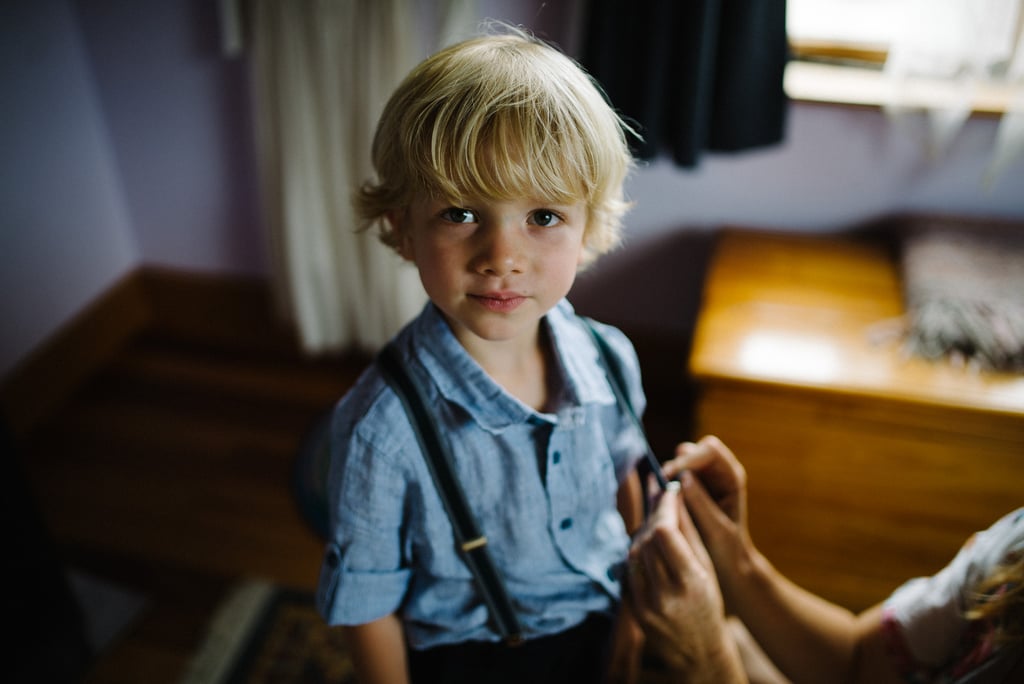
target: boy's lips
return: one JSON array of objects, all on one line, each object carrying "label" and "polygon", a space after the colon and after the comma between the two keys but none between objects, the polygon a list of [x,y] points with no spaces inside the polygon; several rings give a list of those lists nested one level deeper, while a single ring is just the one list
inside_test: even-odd
[{"label": "boy's lips", "polygon": [[482,305],[489,310],[501,313],[506,313],[514,310],[525,301],[526,297],[522,294],[510,292],[494,292],[482,294],[470,294],[469,297]]}]

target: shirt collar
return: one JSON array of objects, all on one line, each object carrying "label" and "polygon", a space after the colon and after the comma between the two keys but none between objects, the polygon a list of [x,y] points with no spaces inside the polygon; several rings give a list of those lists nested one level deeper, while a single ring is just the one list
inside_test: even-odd
[{"label": "shirt collar", "polygon": [[458,405],[484,429],[490,432],[499,432],[510,426],[524,422],[551,423],[579,423],[582,405],[594,403],[607,405],[615,402],[600,362],[595,345],[578,320],[570,303],[563,298],[542,320],[542,325],[547,325],[560,367],[559,372],[564,381],[562,406],[555,421],[550,414],[539,413],[513,397],[492,380],[460,344],[436,306],[429,301],[411,329],[413,352],[445,399]]}]

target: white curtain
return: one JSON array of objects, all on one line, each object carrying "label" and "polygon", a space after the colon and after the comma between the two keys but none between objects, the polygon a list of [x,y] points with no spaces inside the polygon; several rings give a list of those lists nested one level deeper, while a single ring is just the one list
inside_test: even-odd
[{"label": "white curtain", "polygon": [[[438,0],[434,4],[403,0],[254,0],[249,3],[258,143],[266,218],[271,235],[272,273],[276,299],[283,313],[294,322],[305,351],[313,353],[357,348],[372,351],[381,345],[420,310],[426,298],[415,270],[378,241],[373,231],[358,233],[350,201],[352,191],[372,175],[369,150],[377,119],[392,90],[417,62],[441,43],[471,30],[472,3],[465,0]],[[434,41],[416,29],[432,9],[436,35],[443,37]]]},{"label": "white curtain", "polygon": [[1024,34],[1022,30],[1024,0],[912,0],[905,4],[903,16],[894,34],[885,68],[891,87],[887,111],[892,115],[900,115],[918,108],[921,102],[932,102],[927,107],[930,126],[930,148],[934,157],[943,154],[972,111],[980,88],[984,84],[997,84],[1011,95],[1001,120],[988,172],[990,181],[1024,151]]}]

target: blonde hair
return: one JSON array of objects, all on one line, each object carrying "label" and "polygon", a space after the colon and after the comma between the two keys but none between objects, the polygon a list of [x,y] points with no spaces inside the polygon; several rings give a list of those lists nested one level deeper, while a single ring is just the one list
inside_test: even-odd
[{"label": "blonde hair", "polygon": [[970,621],[988,620],[995,624],[995,640],[1000,643],[1019,641],[1024,641],[1024,553],[995,568],[992,573],[981,581],[974,591],[972,604],[966,612],[966,616]]},{"label": "blonde hair", "polygon": [[533,197],[554,203],[584,202],[589,212],[584,237],[585,263],[615,247],[620,240],[621,220],[628,206],[623,195],[623,182],[633,163],[624,136],[629,129],[607,103],[596,85],[576,63],[554,48],[519,31],[474,38],[452,46],[425,60],[404,79],[385,106],[372,144],[372,161],[378,177],[360,188],[353,199],[363,230],[379,222],[381,241],[395,249],[403,237],[381,219],[387,212],[403,209],[419,196],[455,202],[464,198],[509,199]]}]

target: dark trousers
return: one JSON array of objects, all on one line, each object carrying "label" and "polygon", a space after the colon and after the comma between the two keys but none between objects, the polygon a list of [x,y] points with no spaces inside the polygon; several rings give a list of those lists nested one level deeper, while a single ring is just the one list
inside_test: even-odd
[{"label": "dark trousers", "polygon": [[499,642],[471,642],[442,646],[420,651],[409,649],[408,655],[411,684],[576,684],[599,684],[605,680],[611,645],[613,621],[610,616],[594,614],[578,626],[557,634],[528,640],[514,646]]}]

